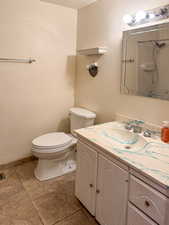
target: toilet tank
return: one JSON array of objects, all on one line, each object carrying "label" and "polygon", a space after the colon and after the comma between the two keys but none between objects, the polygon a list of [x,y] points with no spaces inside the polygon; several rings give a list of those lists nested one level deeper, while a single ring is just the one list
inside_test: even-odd
[{"label": "toilet tank", "polygon": [[72,135],[76,136],[76,133],[75,135],[74,130],[87,127],[94,125],[94,120],[95,122],[96,115],[95,113],[82,108],[71,108],[70,111],[70,126]]}]

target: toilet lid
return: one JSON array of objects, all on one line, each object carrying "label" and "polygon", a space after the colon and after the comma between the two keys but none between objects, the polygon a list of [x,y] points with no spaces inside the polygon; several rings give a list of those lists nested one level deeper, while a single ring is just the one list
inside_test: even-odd
[{"label": "toilet lid", "polygon": [[45,148],[50,149],[57,148],[61,148],[68,145],[72,142],[72,138],[64,133],[60,133],[56,132],[57,133],[49,133],[36,138],[32,141],[32,145],[37,148],[43,148],[41,149]]}]

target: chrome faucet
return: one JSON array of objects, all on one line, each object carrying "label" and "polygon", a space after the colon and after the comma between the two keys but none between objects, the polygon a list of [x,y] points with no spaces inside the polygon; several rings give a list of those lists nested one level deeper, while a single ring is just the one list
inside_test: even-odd
[{"label": "chrome faucet", "polygon": [[143,128],[142,127],[143,123],[144,125],[144,121],[138,120],[131,120],[133,121],[128,121],[125,125],[125,129],[130,130],[131,130],[135,133],[141,133]]}]

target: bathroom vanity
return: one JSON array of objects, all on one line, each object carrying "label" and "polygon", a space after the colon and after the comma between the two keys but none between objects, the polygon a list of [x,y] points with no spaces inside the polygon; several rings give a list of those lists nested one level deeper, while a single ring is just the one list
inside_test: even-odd
[{"label": "bathroom vanity", "polygon": [[146,138],[141,135],[135,134],[125,130],[123,123],[117,122],[112,122],[81,129],[76,131],[78,137],[77,154],[77,163],[76,186],[75,191],[76,196],[101,225],[169,225],[169,145],[161,142],[159,138],[154,139],[150,138]]}]

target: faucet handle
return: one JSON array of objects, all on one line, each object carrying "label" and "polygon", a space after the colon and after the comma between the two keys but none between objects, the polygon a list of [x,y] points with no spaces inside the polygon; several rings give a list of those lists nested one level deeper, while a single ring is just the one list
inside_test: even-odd
[{"label": "faucet handle", "polygon": [[141,133],[142,129],[142,126],[140,126],[144,124],[144,121],[140,120],[130,120],[126,122],[124,122],[125,124],[125,129],[129,130],[133,130],[134,133]]},{"label": "faucet handle", "polygon": [[144,121],[140,120],[134,120],[133,123],[134,124],[133,127],[133,132],[136,133],[141,133],[143,128]]},{"label": "faucet handle", "polygon": [[147,130],[144,131],[143,136],[146,137],[151,137],[152,135],[152,131],[147,129]]},{"label": "faucet handle", "polygon": [[125,129],[130,130],[132,130],[133,127],[132,122],[133,121],[126,121],[122,122],[125,124]]},{"label": "faucet handle", "polygon": [[137,125],[143,125],[144,123],[144,121],[142,120],[134,120],[134,123]]}]

